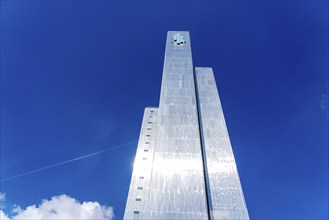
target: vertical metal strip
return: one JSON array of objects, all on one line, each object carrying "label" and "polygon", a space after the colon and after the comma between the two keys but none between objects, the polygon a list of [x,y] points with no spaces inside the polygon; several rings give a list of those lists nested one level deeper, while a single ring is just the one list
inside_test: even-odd
[{"label": "vertical metal strip", "polygon": [[211,197],[210,191],[208,174],[206,156],[206,152],[204,146],[205,146],[203,134],[202,123],[200,109],[201,111],[199,100],[198,88],[195,70],[193,67],[194,86],[195,86],[196,99],[197,113],[199,129],[200,141],[202,158],[203,166],[203,170],[205,186],[206,198],[207,203],[207,207],[208,219],[211,220],[213,219],[213,217],[211,213],[212,208]]}]

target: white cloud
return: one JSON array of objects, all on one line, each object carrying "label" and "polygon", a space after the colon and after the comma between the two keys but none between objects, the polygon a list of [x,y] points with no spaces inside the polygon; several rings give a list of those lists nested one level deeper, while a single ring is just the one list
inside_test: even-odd
[{"label": "white cloud", "polygon": [[3,220],[9,220],[9,218],[1,209],[0,211],[0,219]]},{"label": "white cloud", "polygon": [[6,196],[6,195],[5,193],[1,193],[0,191],[0,220],[9,220],[9,217],[1,210],[4,206],[4,204],[3,204],[5,200]]},{"label": "white cloud", "polygon": [[[75,199],[66,195],[61,195],[57,196],[53,196],[50,200],[43,200],[40,205],[31,205],[22,210],[19,206],[12,210],[15,214],[10,218],[14,220],[23,219],[39,220],[44,219],[88,219],[92,220],[97,219],[102,220],[109,219],[113,219],[113,208],[109,206],[103,206],[96,202],[92,202],[90,201],[81,203]],[[1,219],[10,219],[5,214],[1,211]]]}]

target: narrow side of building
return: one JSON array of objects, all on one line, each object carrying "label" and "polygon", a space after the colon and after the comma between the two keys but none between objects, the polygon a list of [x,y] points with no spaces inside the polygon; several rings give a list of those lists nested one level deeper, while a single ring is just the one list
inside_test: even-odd
[{"label": "narrow side of building", "polygon": [[154,149],[155,143],[156,134],[157,116],[158,108],[149,108],[145,108],[141,129],[135,158],[134,163],[132,176],[124,215],[124,219],[143,219],[143,213],[148,212],[147,208],[147,204],[149,200],[150,192],[150,185],[152,169]]},{"label": "narrow side of building", "polygon": [[212,219],[249,219],[248,213],[242,189],[230,140],[217,88],[212,68],[203,68],[197,67],[195,69],[200,120],[201,126],[202,140],[205,154],[206,172],[210,194],[210,210]]}]

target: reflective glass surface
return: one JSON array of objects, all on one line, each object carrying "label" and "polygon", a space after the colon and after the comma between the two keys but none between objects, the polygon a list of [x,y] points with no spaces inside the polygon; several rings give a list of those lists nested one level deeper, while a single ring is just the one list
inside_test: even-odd
[{"label": "reflective glass surface", "polygon": [[138,145],[135,158],[133,171],[132,175],[126,207],[124,215],[124,219],[138,219],[143,213],[147,212],[148,208],[147,206],[148,202],[148,198],[150,193],[150,184],[154,150],[156,133],[157,117],[158,108],[145,108],[139,139]]},{"label": "reflective glass surface", "polygon": [[249,219],[231,146],[215,81],[211,68],[196,68],[194,76],[189,32],[179,31],[169,31],[167,37],[159,108],[146,108],[144,114],[129,192],[124,217],[126,219]]},{"label": "reflective glass surface", "polygon": [[243,194],[235,161],[221,105],[213,73],[212,68],[195,68],[197,90],[199,105],[199,111],[203,146],[205,150],[205,158],[208,186],[210,193],[210,207],[212,219],[249,219],[248,213]]},{"label": "reflective glass surface", "polygon": [[[158,219],[207,219],[207,206],[205,192],[204,178],[201,151],[195,89],[189,32],[174,32],[168,32],[167,39],[165,57],[158,115],[157,132],[151,183],[151,191],[149,199],[148,212],[143,218]],[[187,42],[179,45],[172,41],[179,35],[180,40]]]}]

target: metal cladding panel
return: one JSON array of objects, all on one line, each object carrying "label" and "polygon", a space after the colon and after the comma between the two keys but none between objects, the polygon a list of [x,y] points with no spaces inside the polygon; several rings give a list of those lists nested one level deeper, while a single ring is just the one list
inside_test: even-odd
[{"label": "metal cladding panel", "polygon": [[147,203],[150,191],[150,186],[152,167],[154,150],[156,133],[157,115],[158,108],[145,108],[141,129],[137,150],[134,163],[132,177],[130,185],[129,192],[124,215],[124,219],[144,219],[139,216],[147,210]]},{"label": "metal cladding panel", "polygon": [[249,219],[248,213],[236,165],[222,109],[212,69],[210,68],[197,68],[195,70],[196,77],[197,91],[199,106],[199,113],[202,130],[202,140],[205,151],[205,157],[208,187],[208,192],[210,192],[210,210],[212,219]]},{"label": "metal cladding panel", "polygon": [[197,111],[192,59],[189,33],[180,31],[169,31],[167,37],[166,48],[158,116],[156,143],[154,153],[154,158],[149,201],[147,204],[147,211],[141,215],[141,218],[148,219],[208,219],[203,168]]}]

